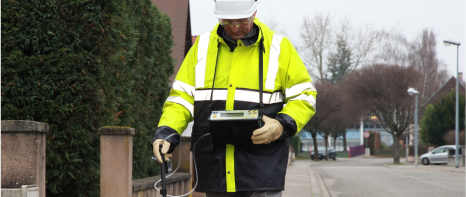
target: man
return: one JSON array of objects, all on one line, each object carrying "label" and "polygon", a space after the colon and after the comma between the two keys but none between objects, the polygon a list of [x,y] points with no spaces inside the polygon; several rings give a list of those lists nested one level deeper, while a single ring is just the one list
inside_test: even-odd
[{"label": "man", "polygon": [[[315,113],[315,99],[317,94],[306,69],[298,54],[287,38],[271,30],[255,18],[258,2],[254,0],[215,0],[215,15],[220,19],[213,31],[200,35],[186,57],[177,75],[169,96],[163,108],[163,114],[153,138],[153,150],[160,163],[161,160],[159,145],[163,145],[162,153],[170,154],[181,140],[178,135],[168,136],[175,133],[182,134],[189,121],[194,121],[191,145],[191,152],[195,147],[195,158],[197,166],[199,183],[195,191],[206,192],[207,197],[216,196],[280,196],[283,189],[287,164],[289,144],[288,139],[300,131]],[[211,111],[222,110],[248,110],[261,108],[259,96],[259,84],[263,84],[263,115],[264,126],[255,130],[251,136],[252,142],[238,145],[224,144],[213,144],[209,136],[199,138],[210,131],[208,118]],[[263,82],[259,82],[260,56],[262,56],[263,72]],[[259,51],[263,48],[262,55]]]}]

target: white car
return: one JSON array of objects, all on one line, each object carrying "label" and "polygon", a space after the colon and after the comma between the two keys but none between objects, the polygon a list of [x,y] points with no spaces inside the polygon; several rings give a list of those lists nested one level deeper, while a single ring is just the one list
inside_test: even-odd
[{"label": "white car", "polygon": [[419,159],[421,163],[425,165],[429,165],[430,163],[435,164],[447,163],[448,162],[447,158],[449,149],[453,149],[454,150],[456,146],[454,145],[445,145],[437,148],[428,153],[421,155]]}]

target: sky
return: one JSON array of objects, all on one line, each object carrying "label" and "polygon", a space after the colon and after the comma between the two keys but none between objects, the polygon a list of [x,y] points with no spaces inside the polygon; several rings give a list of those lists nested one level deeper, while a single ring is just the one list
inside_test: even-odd
[{"label": "sky", "polygon": [[[277,27],[276,31],[282,30],[293,43],[299,43],[300,27],[304,16],[312,17],[317,12],[332,14],[337,19],[345,16],[350,19],[354,26],[372,25],[376,29],[381,29],[390,30],[395,29],[403,33],[409,41],[413,40],[426,28],[433,30],[436,34],[437,44],[437,57],[447,64],[447,70],[451,76],[456,76],[457,56],[457,47],[453,46],[445,47],[442,41],[447,39],[456,41],[462,44],[459,48],[459,72],[466,72],[466,0],[286,0],[259,0],[259,5],[256,17],[266,24],[274,21]],[[190,0],[191,25],[192,35],[199,35],[206,32],[211,31],[218,22],[214,15],[214,0]]]}]

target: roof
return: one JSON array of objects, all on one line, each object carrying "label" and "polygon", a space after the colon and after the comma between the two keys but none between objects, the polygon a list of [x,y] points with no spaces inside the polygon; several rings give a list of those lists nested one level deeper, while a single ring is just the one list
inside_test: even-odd
[{"label": "roof", "polygon": [[[456,79],[455,77],[451,77],[448,81],[441,86],[427,101],[420,106],[419,111],[419,120],[422,120],[426,106],[430,104],[433,104],[441,99],[442,96],[451,92],[453,90],[452,89],[456,88]],[[465,85],[466,83],[463,81],[462,80],[459,84],[459,92],[462,94],[466,93],[465,92]]]},{"label": "roof", "polygon": [[[455,77],[451,77],[448,81],[441,86],[424,104],[422,104],[420,108],[423,108],[429,104],[432,104],[436,102],[442,96],[451,92],[451,89],[456,88],[456,79]],[[464,94],[465,90],[464,91],[464,86],[465,82],[464,81],[460,81],[459,84],[459,91]]]},{"label": "roof", "polygon": [[157,7],[160,11],[168,15],[171,19],[172,32],[175,46],[173,46],[172,51],[172,57],[176,60],[174,68],[174,72],[170,79],[173,82],[176,75],[185,57],[189,50],[192,45],[191,38],[191,28],[190,15],[189,0],[151,0]]}]

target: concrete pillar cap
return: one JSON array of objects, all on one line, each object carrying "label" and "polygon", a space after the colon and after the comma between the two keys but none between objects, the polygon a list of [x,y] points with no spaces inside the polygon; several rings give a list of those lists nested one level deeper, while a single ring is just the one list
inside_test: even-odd
[{"label": "concrete pillar cap", "polygon": [[1,132],[22,132],[26,131],[37,132],[49,132],[49,125],[46,123],[33,121],[23,120],[2,120],[1,123]]},{"label": "concrete pillar cap", "polygon": [[98,129],[98,134],[101,135],[135,135],[135,129],[133,128],[128,127],[124,126],[106,126]]}]

